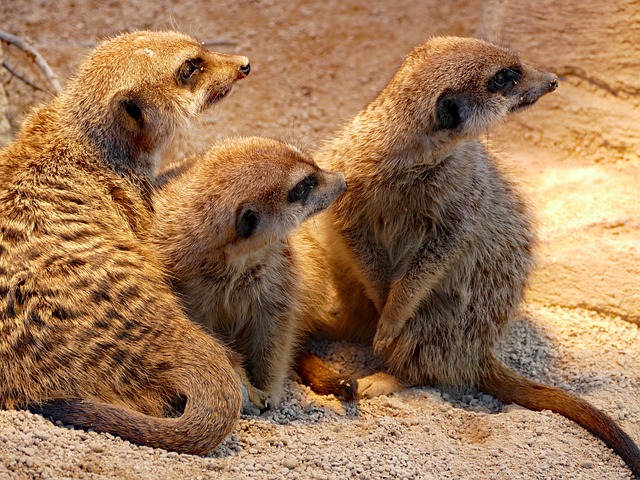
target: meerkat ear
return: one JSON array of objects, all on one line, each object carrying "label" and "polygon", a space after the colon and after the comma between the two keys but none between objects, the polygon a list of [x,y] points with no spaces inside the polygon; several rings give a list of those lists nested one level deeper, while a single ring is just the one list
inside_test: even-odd
[{"label": "meerkat ear", "polygon": [[239,208],[236,214],[236,233],[243,238],[249,238],[259,223],[259,215],[252,204],[245,204]]},{"label": "meerkat ear", "polygon": [[468,96],[461,94],[456,94],[452,92],[446,92],[437,100],[437,114],[439,125],[439,129],[454,129],[464,124],[470,116],[472,111],[472,103]]},{"label": "meerkat ear", "polygon": [[143,130],[145,126],[144,107],[143,102],[138,95],[131,93],[125,93],[115,96],[113,101],[115,114],[119,124],[123,126],[128,131],[134,134],[138,134]]}]

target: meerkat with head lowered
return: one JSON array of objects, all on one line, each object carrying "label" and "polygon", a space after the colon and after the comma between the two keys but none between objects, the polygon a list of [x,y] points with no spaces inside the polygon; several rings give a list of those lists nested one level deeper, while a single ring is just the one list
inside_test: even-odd
[{"label": "meerkat with head lowered", "polygon": [[[15,141],[0,152],[0,408],[29,407],[63,422],[117,435],[138,443],[197,455],[212,451],[234,426],[240,414],[241,398],[239,381],[227,357],[227,350],[185,315],[152,248],[143,241],[151,224],[151,170],[170,138],[192,118],[224,96],[250,71],[247,57],[210,53],[192,38],[173,32],[140,32],[118,36],[98,45],[60,96],[35,111],[26,121]],[[187,399],[183,415],[178,418],[159,418],[177,396]]]},{"label": "meerkat with head lowered", "polygon": [[632,440],[611,419],[590,404],[562,390],[532,382],[502,365],[491,352],[521,302],[533,262],[535,233],[525,199],[477,137],[491,125],[527,107],[557,88],[557,77],[522,63],[515,53],[478,39],[433,38],[414,50],[379,96],[314,157],[322,167],[343,171],[350,189],[323,215],[321,240],[338,293],[337,319],[324,327],[331,336],[369,341],[389,371],[358,380],[358,393],[365,398],[415,385],[437,384],[457,387],[471,384],[507,403],[514,402],[535,410],[549,409],[570,418],[604,440],[623,458],[637,476],[640,471],[640,452]]},{"label": "meerkat with head lowered", "polygon": [[184,163],[175,170],[180,172],[176,178],[167,180],[154,200],[156,217],[153,237],[156,249],[187,306],[189,314],[219,336],[242,357],[248,376],[246,385],[251,401],[260,408],[277,406],[282,397],[285,380],[289,373],[302,331],[300,322],[310,301],[306,294],[305,277],[294,231],[304,220],[328,207],[347,188],[342,174],[322,170],[296,148],[274,140],[262,138],[237,138],[224,141],[184,168]]}]

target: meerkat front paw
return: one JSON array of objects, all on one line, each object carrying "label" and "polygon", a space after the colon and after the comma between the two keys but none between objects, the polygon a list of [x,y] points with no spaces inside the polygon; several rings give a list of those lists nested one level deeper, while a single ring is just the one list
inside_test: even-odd
[{"label": "meerkat front paw", "polygon": [[273,407],[273,403],[268,392],[265,392],[248,383],[243,382],[241,386],[242,387],[243,401],[243,413],[253,415],[258,415],[265,410]]},{"label": "meerkat front paw", "polygon": [[374,353],[379,356],[390,347],[400,334],[404,325],[404,323],[387,320],[386,317],[382,316],[379,321],[373,343]]}]

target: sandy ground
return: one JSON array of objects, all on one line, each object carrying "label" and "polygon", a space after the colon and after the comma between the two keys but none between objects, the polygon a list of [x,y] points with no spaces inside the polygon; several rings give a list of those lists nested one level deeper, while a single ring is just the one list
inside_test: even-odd
[{"label": "sandy ground", "polygon": [[[562,386],[594,403],[615,418],[636,441],[640,441],[640,220],[637,206],[640,199],[640,82],[637,71],[640,60],[640,5],[636,0],[565,2],[520,0],[422,1],[340,0],[279,2],[275,0],[237,1],[42,1],[14,0],[0,4],[0,28],[31,39],[64,82],[87,51],[86,43],[124,30],[177,28],[203,40],[224,39],[232,43],[214,47],[224,52],[245,54],[252,59],[252,73],[225,102],[173,145],[171,156],[202,150],[218,138],[236,134],[277,136],[311,149],[376,96],[411,48],[433,34],[484,35],[515,47],[526,60],[561,74],[560,90],[487,135],[530,194],[541,222],[540,262],[523,316],[515,320],[499,354],[510,365],[531,378]],[[317,395],[291,380],[285,400],[277,410],[258,416],[243,416],[234,434],[210,458],[191,457],[133,445],[112,436],[62,428],[26,412],[0,411],[0,478],[146,479],[249,478],[599,479],[631,478],[622,461],[590,434],[558,415],[503,405],[478,391],[448,392],[426,387],[351,405]],[[353,372],[370,372],[375,364],[367,348],[344,344],[316,344],[317,351],[343,369]],[[14,130],[28,105],[49,97],[4,76],[9,120]]]}]

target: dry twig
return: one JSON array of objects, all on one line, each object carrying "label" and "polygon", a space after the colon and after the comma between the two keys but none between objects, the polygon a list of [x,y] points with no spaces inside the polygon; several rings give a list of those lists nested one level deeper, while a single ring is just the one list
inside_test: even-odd
[{"label": "dry twig", "polygon": [[[61,87],[56,75],[48,64],[37,50],[22,38],[16,36],[0,30],[0,41],[13,45],[27,54],[31,58],[47,80],[56,94],[61,91]],[[3,60],[2,64],[10,73],[31,86],[40,90],[41,88],[36,85],[25,77],[19,74]]]}]

